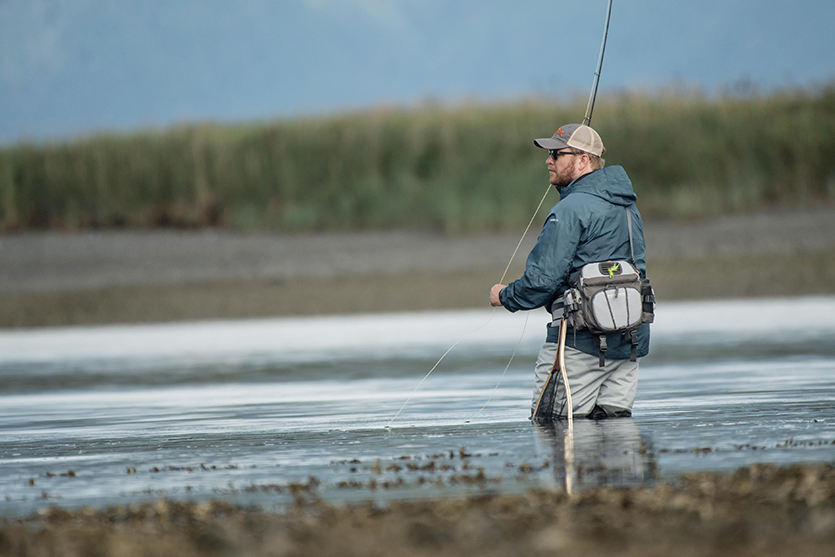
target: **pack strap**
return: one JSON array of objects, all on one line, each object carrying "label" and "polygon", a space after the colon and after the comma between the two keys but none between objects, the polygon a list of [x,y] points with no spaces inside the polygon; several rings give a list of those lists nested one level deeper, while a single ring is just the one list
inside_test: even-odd
[{"label": "pack strap", "polygon": [[564,297],[560,297],[551,304],[550,311],[553,321],[557,321],[564,318],[566,313],[565,308],[565,301]]},{"label": "pack strap", "polygon": [[628,205],[625,209],[627,217],[628,229],[629,242],[630,246],[631,262],[633,266],[637,268],[635,260],[634,252],[633,237],[632,224],[631,213]]}]

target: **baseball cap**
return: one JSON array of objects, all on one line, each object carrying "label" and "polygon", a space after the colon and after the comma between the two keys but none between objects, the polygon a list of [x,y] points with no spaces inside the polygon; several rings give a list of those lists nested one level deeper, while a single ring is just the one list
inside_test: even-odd
[{"label": "baseball cap", "polygon": [[581,124],[569,124],[561,127],[557,130],[551,138],[542,138],[534,140],[534,144],[540,148],[549,149],[559,149],[568,147],[584,151],[594,155],[601,156],[605,152],[605,148],[599,135],[595,130],[588,126]]}]

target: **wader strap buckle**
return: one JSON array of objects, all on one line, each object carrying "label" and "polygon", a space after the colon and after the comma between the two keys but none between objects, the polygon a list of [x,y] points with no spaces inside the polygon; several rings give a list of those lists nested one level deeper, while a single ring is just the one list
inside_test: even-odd
[{"label": "wader strap buckle", "polygon": [[630,362],[637,362],[637,349],[638,343],[637,330],[632,330],[630,333],[631,348],[630,353]]},{"label": "wader strap buckle", "polygon": [[600,340],[599,361],[599,365],[600,369],[605,367],[605,353],[608,347],[607,344],[607,339],[605,335],[600,335],[599,340]]}]

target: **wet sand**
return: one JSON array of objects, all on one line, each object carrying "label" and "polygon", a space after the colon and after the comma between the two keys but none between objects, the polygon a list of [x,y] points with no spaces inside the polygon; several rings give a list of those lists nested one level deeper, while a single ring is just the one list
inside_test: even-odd
[{"label": "wet sand", "polygon": [[[489,286],[498,281],[518,241],[518,234],[458,237],[412,232],[328,234],[294,237],[266,234],[245,235],[222,231],[117,231],[68,234],[36,233],[0,236],[0,327],[13,327],[303,315],[361,312],[400,311],[484,307]],[[660,300],[835,293],[835,209],[757,213],[696,222],[674,223],[652,221],[645,224],[649,272]],[[538,233],[534,228],[521,246],[505,282],[518,277]]]},{"label": "wet sand", "polygon": [[109,508],[68,511],[53,507],[25,520],[5,519],[0,526],[0,555],[31,556],[110,555],[117,556],[312,555],[329,556],[372,555],[581,555],[586,556],[709,555],[831,555],[835,537],[835,466],[824,464],[780,467],[766,464],[745,467],[729,473],[701,473],[686,475],[674,484],[629,489],[593,488],[571,496],[561,491],[534,491],[519,495],[493,495],[486,486],[482,495],[463,498],[334,506],[318,501],[314,487],[298,486],[293,506],[280,514],[218,502],[188,503],[165,500]]}]

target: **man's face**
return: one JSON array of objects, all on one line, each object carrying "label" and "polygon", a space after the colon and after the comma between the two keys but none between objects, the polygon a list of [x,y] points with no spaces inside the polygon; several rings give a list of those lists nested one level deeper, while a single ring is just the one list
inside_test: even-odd
[{"label": "man's face", "polygon": [[549,179],[550,183],[558,188],[562,188],[568,186],[576,177],[576,170],[575,159],[577,155],[571,154],[570,149],[559,149],[561,150],[550,151],[546,162],[549,172]]}]

